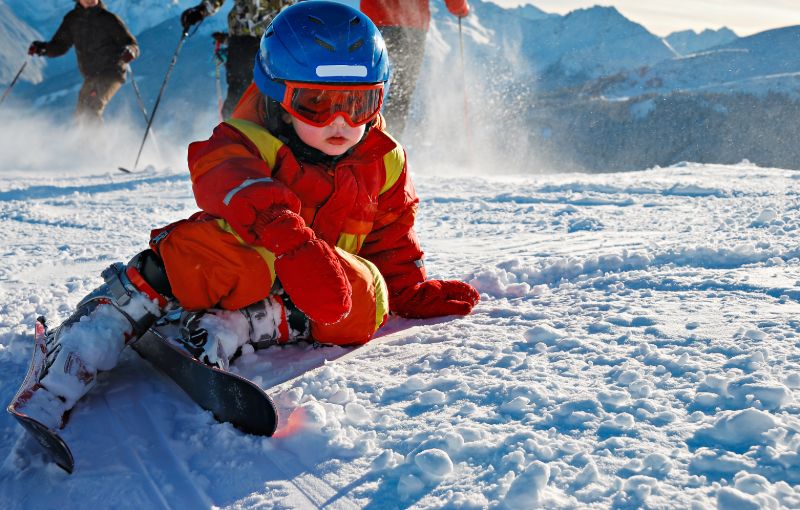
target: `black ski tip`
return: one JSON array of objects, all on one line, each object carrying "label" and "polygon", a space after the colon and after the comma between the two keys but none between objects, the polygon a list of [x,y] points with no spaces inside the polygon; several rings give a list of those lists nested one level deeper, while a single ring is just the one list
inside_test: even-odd
[{"label": "black ski tip", "polygon": [[11,406],[7,409],[18,421],[33,437],[54,463],[70,474],[74,471],[74,459],[69,448],[60,436],[54,431],[49,429],[37,421],[17,411]]},{"label": "black ski tip", "polygon": [[132,173],[132,171],[123,167],[118,167],[118,170],[124,173],[128,173],[128,174]]}]

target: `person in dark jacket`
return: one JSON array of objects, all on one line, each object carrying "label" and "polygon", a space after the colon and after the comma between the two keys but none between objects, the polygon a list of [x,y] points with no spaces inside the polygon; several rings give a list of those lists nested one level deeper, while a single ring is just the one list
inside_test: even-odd
[{"label": "person in dark jacket", "polygon": [[50,42],[34,41],[29,48],[29,54],[50,57],[57,57],[66,53],[70,47],[75,47],[79,70],[85,79],[79,93],[76,115],[79,120],[102,122],[102,115],[106,106],[125,81],[128,63],[139,56],[139,48],[136,40],[119,17],[108,11],[101,0],[76,0],[76,7],[67,14]]}]

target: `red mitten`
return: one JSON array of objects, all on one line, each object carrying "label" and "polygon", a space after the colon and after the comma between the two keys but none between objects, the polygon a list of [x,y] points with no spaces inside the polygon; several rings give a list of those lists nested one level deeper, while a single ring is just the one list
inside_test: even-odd
[{"label": "red mitten", "polygon": [[465,17],[469,14],[470,10],[468,3],[466,1],[462,2],[449,0],[446,0],[446,4],[448,9],[451,13],[453,15],[460,18]]},{"label": "red mitten", "polygon": [[295,305],[313,321],[324,324],[333,324],[345,317],[350,311],[352,304],[352,287],[334,250],[325,241],[318,239],[312,239],[302,244],[295,249],[279,257],[274,264],[278,278]]},{"label": "red mitten", "polygon": [[[265,178],[262,182],[252,183],[237,191],[227,205],[227,209],[220,214],[248,244],[258,244],[274,251],[271,247],[257,240],[279,239],[286,233],[274,232],[270,233],[262,232],[272,221],[281,216],[295,215],[287,220],[297,223],[297,228],[291,225],[287,227],[303,230],[306,226],[303,220],[297,214],[300,210],[300,199],[284,185],[277,185],[270,179]],[[306,238],[298,241],[284,252],[295,247]]]},{"label": "red mitten", "polygon": [[392,299],[392,310],[399,315],[410,318],[425,318],[452,315],[467,315],[480,300],[480,294],[470,285],[461,281],[451,280],[428,280],[417,284],[405,290],[398,296]]},{"label": "red mitten", "polygon": [[253,183],[238,190],[229,204],[226,218],[243,240],[249,244],[264,247],[276,256],[275,271],[284,289],[297,307],[313,321],[324,324],[336,323],[349,313],[352,305],[352,288],[336,253],[326,242],[317,238],[299,214],[300,201],[289,189],[266,178],[263,183]]}]

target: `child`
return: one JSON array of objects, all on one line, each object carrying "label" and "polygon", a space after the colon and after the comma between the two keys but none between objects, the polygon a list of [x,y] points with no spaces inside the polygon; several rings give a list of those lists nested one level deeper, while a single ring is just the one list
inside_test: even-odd
[{"label": "child", "polygon": [[78,305],[78,310],[51,335],[50,366],[24,412],[53,428],[62,424],[64,413],[93,386],[97,371],[112,369],[125,345],[135,341],[167,311],[182,307],[182,343],[201,360],[225,368],[240,346],[250,341],[257,347],[303,338],[338,345],[367,343],[391,312],[413,318],[468,314],[480,298],[474,287],[459,281],[427,280],[421,252],[413,227],[418,200],[408,174],[403,149],[382,130],[379,112],[389,69],[384,42],[374,24],[359,11],[335,2],[305,1],[281,11],[263,35],[254,70],[255,81],[242,98],[231,119],[217,126],[209,140],[189,145],[189,165],[196,200],[203,212],[153,232],[149,250],[137,254],[126,266],[115,264],[102,273],[106,282]]}]

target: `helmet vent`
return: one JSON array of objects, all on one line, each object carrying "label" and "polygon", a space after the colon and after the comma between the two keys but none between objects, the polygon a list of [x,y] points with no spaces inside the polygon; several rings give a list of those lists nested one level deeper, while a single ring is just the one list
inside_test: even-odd
[{"label": "helmet vent", "polygon": [[310,16],[307,16],[310,21],[316,24],[320,25],[324,24],[324,21],[321,19],[317,17],[309,15]]},{"label": "helmet vent", "polygon": [[334,46],[324,41],[318,37],[315,37],[314,40],[317,44],[328,50],[332,52],[336,51],[335,50]]},{"label": "helmet vent", "polygon": [[348,47],[349,51],[352,52],[363,46],[364,43],[363,39],[360,39]]},{"label": "helmet vent", "polygon": [[354,17],[350,22],[351,26],[355,26],[360,24],[361,22],[361,21],[358,17]]}]

